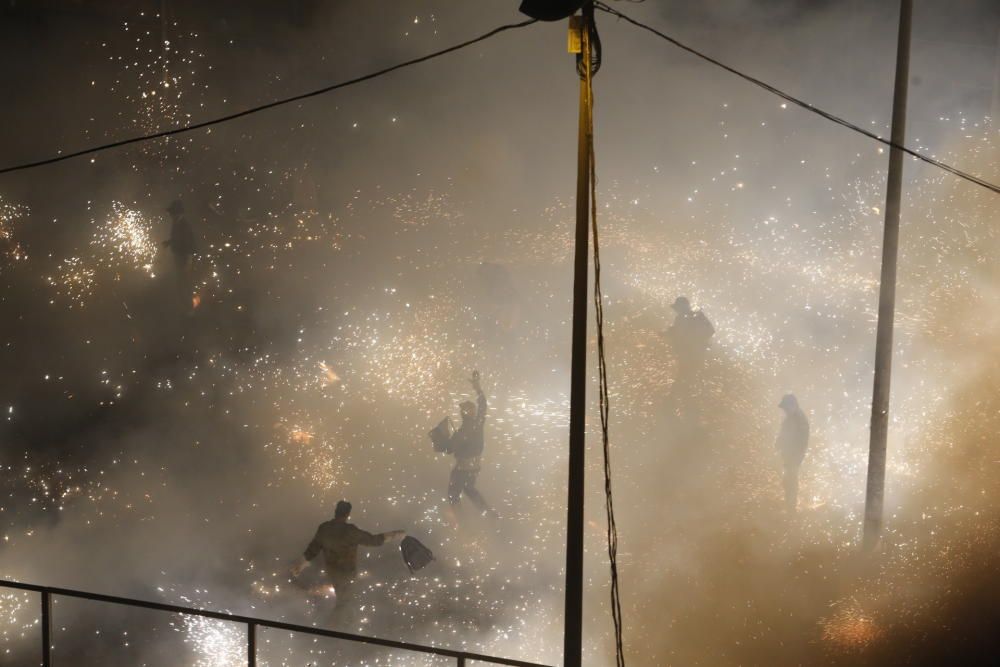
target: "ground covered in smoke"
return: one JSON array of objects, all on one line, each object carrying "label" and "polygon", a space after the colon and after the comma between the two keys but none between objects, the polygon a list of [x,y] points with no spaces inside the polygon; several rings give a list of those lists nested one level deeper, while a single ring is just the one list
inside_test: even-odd
[{"label": "ground covered in smoke", "polygon": [[[394,129],[462,123],[444,99],[397,113],[386,87],[351,109],[337,109],[334,133],[319,113],[303,120],[328,142],[319,152],[291,126],[277,135],[266,124],[137,150],[117,164],[57,172],[45,189],[36,182],[0,190],[3,342],[2,577],[302,622],[321,623],[329,604],[289,579],[288,568],[341,497],[354,502],[354,522],[371,530],[405,529],[432,547],[438,560],[412,577],[393,548],[371,550],[362,559],[361,611],[348,630],[556,664],[561,652],[571,231],[570,179],[524,176],[532,148],[512,148],[504,132],[459,126],[454,156],[426,158],[426,137],[403,142]],[[996,197],[924,167],[909,167],[900,273],[885,543],[871,559],[856,553],[864,487],[885,155],[865,142],[815,151],[792,135],[760,128],[791,120],[777,102],[719,97],[717,102],[687,102],[704,132],[662,184],[658,162],[635,177],[630,143],[598,139],[599,196],[612,400],[612,434],[628,662],[639,665],[902,664],[968,663],[996,648],[997,546],[1000,306]],[[74,664],[230,666],[245,664],[242,628],[60,599],[54,608],[56,657],[73,655]],[[165,70],[184,95],[153,103],[134,68],[100,80],[101,91],[121,97],[123,129],[169,126],[211,101],[202,83],[219,53],[202,54],[203,37],[179,23],[172,28],[181,58],[165,64],[125,38],[102,47],[137,59],[157,83]],[[471,393],[466,378],[474,367],[482,371],[491,409],[481,490],[501,514],[495,521],[462,506],[457,529],[442,514],[450,460],[433,453],[426,431]],[[611,661],[598,440],[593,432],[589,453],[587,664]],[[778,460],[773,450],[778,398],[789,390],[797,394],[813,423],[798,515],[783,513]],[[438,664],[425,658],[262,632],[261,665]],[[663,333],[679,293],[704,309],[718,331],[704,368],[684,375]],[[957,116],[939,122],[949,161],[996,182],[998,154],[991,125]],[[33,597],[1,592],[0,649],[4,664],[31,665],[39,635]],[[189,272],[177,271],[161,242],[169,232],[165,205],[180,195],[196,228],[199,247]],[[439,47],[433,13],[403,27]],[[631,102],[627,91],[606,105],[598,87],[599,115]],[[774,169],[776,135],[791,166]],[[381,129],[359,138],[356,117]],[[538,141],[559,124],[546,118]],[[357,174],[339,164],[357,156]],[[615,81],[614,60],[601,75]]]}]

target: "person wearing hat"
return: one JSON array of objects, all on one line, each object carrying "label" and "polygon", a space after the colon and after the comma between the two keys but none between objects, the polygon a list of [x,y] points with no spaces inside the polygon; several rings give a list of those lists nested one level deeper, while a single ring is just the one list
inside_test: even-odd
[{"label": "person wearing hat", "polygon": [[363,530],[347,521],[352,508],[352,504],[342,499],[336,505],[334,518],[321,524],[302,557],[291,569],[291,577],[296,578],[321,554],[326,575],[333,588],[336,599],[335,611],[341,617],[346,604],[351,599],[357,570],[357,554],[359,546],[376,547],[400,541],[405,535],[405,531],[397,530],[375,534]]},{"label": "person wearing hat", "polygon": [[[481,466],[481,456],[484,449],[484,427],[487,410],[487,401],[480,384],[479,372],[474,370],[471,380],[472,385],[477,394],[477,403],[467,400],[460,403],[461,425],[452,435],[449,442],[448,451],[455,456],[455,464],[450,474],[448,490],[449,507],[453,508],[460,502],[463,492],[484,513],[494,513],[476,487],[476,482]],[[453,513],[451,517],[454,522]]]},{"label": "person wearing hat", "polygon": [[807,417],[800,407],[796,397],[792,394],[786,394],[781,400],[778,405],[785,413],[775,444],[783,463],[784,470],[783,481],[786,509],[790,512],[795,512],[797,505],[799,471],[803,461],[808,444],[810,427]]},{"label": "person wearing hat", "polygon": [[179,272],[183,272],[190,266],[191,258],[195,250],[195,239],[193,229],[184,215],[183,203],[178,199],[174,199],[166,209],[172,218],[171,231],[171,237],[162,244],[170,249],[175,261],[176,266]]},{"label": "person wearing hat", "polygon": [[713,326],[701,309],[693,310],[687,297],[678,296],[671,306],[676,315],[673,323],[666,333],[678,364],[678,376],[689,382],[701,368],[712,337],[715,331]]}]

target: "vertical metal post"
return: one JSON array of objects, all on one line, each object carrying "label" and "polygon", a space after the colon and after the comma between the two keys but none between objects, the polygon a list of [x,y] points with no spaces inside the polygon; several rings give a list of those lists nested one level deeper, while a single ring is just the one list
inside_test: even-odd
[{"label": "vertical metal post", "polygon": [[593,20],[593,3],[588,1],[583,4],[581,27],[581,59],[587,75],[580,80],[575,249],[573,299],[571,381],[569,439],[569,457],[565,602],[564,661],[565,667],[579,667],[582,663],[582,636],[585,464],[586,369],[587,339],[590,187],[590,109],[589,86],[591,59],[589,37],[590,26]]},{"label": "vertical metal post", "polygon": [[[904,153],[893,146],[890,151],[887,185],[877,330],[865,512],[862,549],[869,552],[877,546],[882,532],[886,458],[894,318],[903,163]],[[891,142],[897,146],[904,145],[905,130],[912,8],[912,0],[901,0],[891,132]]]},{"label": "vertical metal post", "polygon": [[44,589],[41,593],[41,623],[42,645],[42,667],[52,667],[51,650],[51,593]]},{"label": "vertical metal post", "polygon": [[461,655],[457,657],[457,663],[458,667],[465,667],[466,663],[466,661],[465,656]]},{"label": "vertical metal post", "polygon": [[257,623],[247,623],[247,653],[248,667],[256,667],[257,663],[257,653],[256,649],[257,639]]},{"label": "vertical metal post", "polygon": [[995,65],[994,72],[993,91],[991,107],[991,128],[995,131],[1000,128],[1000,29],[998,29],[995,56]]}]

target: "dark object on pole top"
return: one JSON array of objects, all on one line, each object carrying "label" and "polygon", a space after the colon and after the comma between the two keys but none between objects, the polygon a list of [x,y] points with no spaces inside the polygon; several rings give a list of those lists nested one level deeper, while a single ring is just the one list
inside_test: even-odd
[{"label": "dark object on pole top", "polygon": [[405,563],[412,574],[429,564],[434,558],[432,551],[415,538],[411,536],[406,536],[400,544],[400,550]]},{"label": "dark object on pole top", "polygon": [[583,0],[523,0],[519,8],[520,12],[534,19],[545,21],[558,21],[575,14],[584,4]]}]

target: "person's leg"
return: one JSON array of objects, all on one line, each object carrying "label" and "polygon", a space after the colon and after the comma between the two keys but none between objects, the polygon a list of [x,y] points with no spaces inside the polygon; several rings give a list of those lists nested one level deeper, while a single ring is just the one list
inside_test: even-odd
[{"label": "person's leg", "polygon": [[470,472],[466,478],[463,490],[477,508],[483,513],[491,515],[495,515],[494,511],[486,501],[475,485],[477,480],[478,473],[474,472]]},{"label": "person's leg", "polygon": [[444,508],[443,513],[444,517],[448,524],[454,528],[458,523],[456,508],[460,500],[464,484],[462,477],[462,472],[455,468],[453,468],[450,475],[448,490],[448,501]]},{"label": "person's leg", "polygon": [[466,483],[465,477],[463,472],[457,468],[453,468],[450,475],[448,490],[448,500],[450,505],[454,506],[460,502],[462,493]]},{"label": "person's leg", "polygon": [[786,465],[784,469],[783,485],[784,489],[786,509],[791,512],[795,511],[797,507],[798,483],[799,470],[798,466]]},{"label": "person's leg", "polygon": [[335,625],[343,626],[353,622],[356,610],[356,605],[353,594],[354,582],[354,576],[346,573],[334,573],[329,576],[335,592],[335,605],[331,619]]}]

